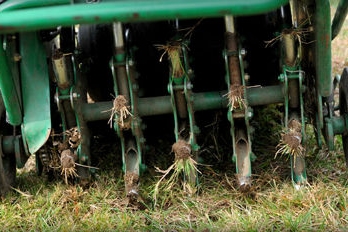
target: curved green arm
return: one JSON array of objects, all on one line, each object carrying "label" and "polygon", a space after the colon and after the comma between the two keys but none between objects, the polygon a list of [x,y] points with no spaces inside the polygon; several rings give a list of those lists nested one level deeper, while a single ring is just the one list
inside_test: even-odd
[{"label": "curved green arm", "polygon": [[16,89],[14,79],[13,81],[11,70],[10,70],[8,62],[7,57],[4,51],[1,46],[0,51],[0,90],[3,100],[7,113],[7,118],[10,124],[16,126],[21,124],[22,122],[22,112],[20,100],[18,93]]},{"label": "curved green arm", "polygon": [[332,40],[338,35],[342,27],[348,13],[348,1],[346,0],[341,0],[338,5],[334,18],[332,24]]},{"label": "curved green arm", "polygon": [[56,5],[69,4],[70,2],[70,0],[8,0],[0,5],[0,12],[19,9],[36,7],[40,7]]},{"label": "curved green arm", "polygon": [[0,33],[7,33],[21,31],[26,31],[50,28],[54,27],[58,25],[65,26],[76,24],[103,23],[115,21],[124,22],[137,22],[174,19],[184,19],[206,17],[221,17],[227,15],[234,15],[236,16],[262,14],[276,9],[283,5],[287,4],[289,0],[221,0],[217,1],[207,0],[121,0],[123,1],[105,2],[101,2],[97,4],[84,4],[66,5],[34,8],[12,11],[5,11],[0,14]]}]

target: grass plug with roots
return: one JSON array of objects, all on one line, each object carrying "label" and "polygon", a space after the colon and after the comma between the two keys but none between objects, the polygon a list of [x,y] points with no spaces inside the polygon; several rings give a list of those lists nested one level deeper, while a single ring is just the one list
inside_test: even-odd
[{"label": "grass plug with roots", "polygon": [[182,53],[182,46],[184,46],[181,41],[171,41],[164,45],[156,45],[156,46],[158,50],[162,50],[164,51],[160,58],[160,63],[162,60],[164,55],[167,54],[168,56],[168,60],[170,61],[171,65],[172,77],[176,78],[180,78],[185,74],[185,70],[183,65],[181,61]]},{"label": "grass plug with roots", "polygon": [[78,175],[76,171],[76,167],[75,161],[77,160],[77,156],[72,150],[68,149],[67,149],[63,151],[62,151],[60,159],[61,163],[61,174],[64,178],[65,184],[68,184],[68,178],[73,178],[78,177]]},{"label": "grass plug with roots", "polygon": [[[186,142],[187,141],[182,140],[178,140],[177,142],[172,145],[172,151],[175,155],[175,159],[173,164],[166,170],[162,170],[155,166],[156,171],[163,174],[155,186],[153,196],[156,206],[157,197],[160,190],[167,192],[172,190],[175,185],[180,182],[180,178],[184,177],[185,179],[182,184],[183,186],[183,190],[187,193],[191,195],[195,193],[196,191],[195,183],[191,183],[188,179],[192,179],[192,176],[196,176],[197,171],[199,174],[200,172],[197,168],[197,162],[192,158],[191,153],[191,145]],[[169,178],[165,179],[169,174],[171,174]]]},{"label": "grass plug with roots", "polygon": [[247,106],[246,105],[244,97],[244,86],[242,85],[236,84],[231,85],[229,92],[224,96],[227,96],[228,100],[228,105],[230,106],[230,110],[232,111],[236,109],[243,109]]},{"label": "grass plug with roots", "polygon": [[194,26],[184,29],[178,30],[178,32],[181,31],[187,31],[183,36],[182,34],[182,38],[176,40],[172,40],[168,42],[164,45],[155,45],[159,51],[164,51],[161,56],[159,61],[162,62],[163,57],[166,53],[168,56],[168,60],[170,61],[171,67],[171,74],[173,78],[179,78],[183,77],[186,72],[183,64],[182,61],[183,53],[182,55],[183,48],[189,49],[187,45],[184,41],[189,41],[194,31],[200,24],[203,20],[204,19],[200,19]]},{"label": "grass plug with roots", "polygon": [[294,159],[294,167],[295,169],[296,158],[299,157],[304,157],[305,149],[302,145],[301,123],[294,119],[289,122],[288,129],[281,133],[281,138],[279,144],[276,146],[277,150],[275,154],[275,158],[279,155],[289,155],[293,157]]},{"label": "grass plug with roots", "polygon": [[107,111],[102,111],[105,112],[111,111],[111,113],[110,117],[108,121],[108,124],[110,124],[110,128],[112,128],[112,124],[115,114],[118,116],[118,120],[117,122],[122,129],[128,129],[131,127],[130,122],[128,119],[129,115],[131,117],[133,116],[129,110],[130,108],[131,107],[127,105],[128,102],[124,95],[119,95],[114,99],[113,103],[113,107],[109,110]]}]

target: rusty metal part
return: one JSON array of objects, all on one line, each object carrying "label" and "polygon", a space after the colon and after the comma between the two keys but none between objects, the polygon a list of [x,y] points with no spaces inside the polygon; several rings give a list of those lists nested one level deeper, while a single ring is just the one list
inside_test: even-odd
[{"label": "rusty metal part", "polygon": [[185,98],[184,91],[182,90],[174,90],[175,101],[176,105],[177,112],[180,119],[186,119],[188,115],[186,104],[186,100]]},{"label": "rusty metal part", "polygon": [[228,58],[229,74],[230,81],[231,85],[241,85],[242,83],[241,78],[241,74],[239,56],[237,38],[236,32],[235,32],[233,16],[225,16],[226,27],[225,40]]},{"label": "rusty metal part", "polygon": [[292,108],[296,108],[300,106],[300,97],[299,84],[297,79],[289,79],[288,83],[289,97],[289,107]]},{"label": "rusty metal part", "polygon": [[54,71],[58,87],[63,90],[68,88],[71,86],[72,82],[72,77],[70,72],[71,68],[71,55],[65,55],[59,51],[56,51],[52,58],[53,71]]},{"label": "rusty metal part", "polygon": [[235,144],[236,160],[236,164],[238,172],[237,179],[238,177],[239,186],[241,186],[241,188],[247,188],[249,187],[246,187],[251,185],[251,164],[250,155],[251,151],[247,136],[246,135],[245,129],[236,129],[235,134],[235,140],[236,138]]}]

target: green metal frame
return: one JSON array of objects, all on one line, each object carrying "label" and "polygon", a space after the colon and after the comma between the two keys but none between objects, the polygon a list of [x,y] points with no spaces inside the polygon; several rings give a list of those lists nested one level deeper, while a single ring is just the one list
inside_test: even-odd
[{"label": "green metal frame", "polygon": [[[257,158],[252,151],[251,144],[251,129],[249,123],[250,118],[251,120],[252,114],[252,110],[248,101],[248,94],[246,86],[244,73],[243,60],[240,52],[240,48],[238,48],[237,54],[233,54],[238,56],[240,69],[241,71],[241,76],[240,76],[243,88],[244,88],[244,95],[245,107],[239,113],[243,113],[243,117],[240,120],[245,128],[246,137],[248,144],[248,148],[249,154],[247,154],[247,157],[238,157],[240,156],[237,151],[236,146],[237,142],[236,140],[235,123],[236,119],[234,115],[235,115],[230,105],[228,108],[227,117],[231,125],[230,132],[232,139],[233,152],[232,159],[236,164],[236,172],[241,185],[248,185],[251,179],[252,172],[251,167],[251,162]],[[223,54],[225,62],[226,76],[226,82],[229,90],[231,85],[229,76],[231,71],[228,65],[228,51],[224,50]],[[248,173],[245,175],[240,173]],[[245,167],[248,170],[244,170]]]},{"label": "green metal frame", "polygon": [[[192,151],[191,152],[192,158],[196,160],[197,158],[197,153],[200,147],[197,143],[196,136],[200,131],[198,127],[195,123],[194,111],[193,104],[194,103],[193,98],[192,85],[190,81],[193,73],[190,70],[189,59],[187,49],[189,45],[189,41],[182,41],[180,62],[182,66],[184,75],[181,77],[175,77],[172,72],[169,76],[168,91],[170,95],[170,102],[172,107],[172,111],[174,120],[174,128],[175,140],[177,141],[180,139],[179,124],[180,119],[188,121],[189,137],[188,142],[191,146]],[[193,186],[193,185],[198,184],[198,174],[196,170],[194,172],[183,176],[184,180]],[[183,107],[183,109],[187,114],[187,118],[180,118],[179,108]],[[183,98],[182,102],[177,102],[177,95]]]},{"label": "green metal frame", "polygon": [[[103,23],[116,21],[121,22],[131,22],[150,21],[170,19],[183,19],[205,17],[222,17],[227,14],[231,14],[236,16],[243,15],[252,15],[264,13],[274,10],[288,3],[288,0],[251,0],[247,1],[243,0],[222,0],[218,1],[204,0],[199,1],[175,0],[168,1],[166,0],[128,0],[118,1],[116,0],[112,2],[102,2],[98,4],[85,4],[63,5],[8,11],[3,12],[0,16],[0,29],[1,33],[10,33],[20,31],[24,31],[53,28],[58,25],[65,26],[69,26],[75,24],[80,24]],[[21,8],[26,8],[32,6],[32,1],[28,1],[26,5],[22,3]]]},{"label": "green metal frame", "polygon": [[[246,96],[249,106],[256,106],[277,103],[284,103],[284,91],[282,85],[275,85],[273,86],[257,87],[246,89]],[[192,97],[194,103],[193,108],[194,111],[201,111],[219,109],[224,109],[228,107],[228,100],[226,97],[227,91],[215,92],[192,93],[191,97]],[[148,116],[169,114],[173,113],[173,110],[170,96],[160,96],[156,97],[139,98],[139,116]],[[89,121],[104,120],[109,119],[110,115],[107,111],[112,108],[112,101],[108,102],[100,102],[84,104],[83,103],[82,110],[85,120]],[[156,101],[156,105],[152,103]],[[151,108],[147,106],[151,104]]]},{"label": "green metal frame", "polygon": [[15,10],[29,8],[41,7],[52,6],[61,5],[65,4],[65,5],[70,3],[70,0],[11,0],[5,2],[0,5],[0,12],[10,11]]},{"label": "green metal frame", "polygon": [[[132,75],[133,75],[131,65],[133,63],[132,58],[132,54],[128,52],[123,42],[115,42],[116,51],[110,62],[110,66],[112,71],[114,86],[114,90],[115,96],[122,95],[127,95],[124,97],[129,98],[130,110],[132,115],[130,131],[131,129],[132,138],[125,138],[123,130],[118,123],[119,115],[115,114],[114,119],[113,126],[121,141],[122,161],[123,165],[122,168],[125,173],[130,172],[136,173],[138,175],[142,173],[145,169],[145,165],[142,161],[142,157],[145,146],[144,144],[145,140],[143,137],[141,129],[141,119],[138,113],[138,105],[136,96],[134,96],[136,83],[135,84]],[[130,139],[132,143],[134,143],[136,151],[136,158],[132,157],[132,154],[128,154],[127,147]],[[123,37],[123,28],[115,26],[114,38],[118,32],[119,36]],[[107,110],[110,118],[110,109],[114,106],[112,106]],[[117,38],[113,39],[117,41]],[[119,69],[123,69],[120,72]]]},{"label": "green metal frame", "polygon": [[[300,112],[296,112],[300,115],[296,115],[299,119],[301,123],[301,132],[302,136],[301,141],[303,145],[306,141],[305,126],[304,105],[303,96],[303,84],[304,74],[300,67],[291,67],[283,66],[283,73],[279,76],[279,80],[284,83],[284,93],[285,91],[284,98],[284,108],[285,113],[284,118],[284,125],[287,130],[288,128],[288,123],[291,119],[289,115],[289,80],[292,79],[297,80],[298,84],[298,89]],[[291,174],[292,180],[295,185],[300,185],[306,183],[307,179],[306,169],[305,165],[305,161],[303,157],[298,157],[296,158],[291,156],[290,159],[291,170]],[[297,164],[301,163],[300,167],[296,167],[296,163]]]}]

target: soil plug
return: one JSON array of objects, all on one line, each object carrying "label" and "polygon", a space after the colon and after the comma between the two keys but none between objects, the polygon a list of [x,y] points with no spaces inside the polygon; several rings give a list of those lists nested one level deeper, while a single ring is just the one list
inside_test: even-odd
[{"label": "soil plug", "polygon": [[65,183],[68,184],[68,178],[71,177],[78,177],[75,166],[75,162],[77,159],[77,157],[71,149],[67,149],[63,151],[62,151],[60,160],[61,162],[61,175],[65,176],[64,177]]},{"label": "soil plug", "polygon": [[111,111],[111,115],[108,121],[108,124],[110,124],[110,129],[112,126],[113,119],[116,113],[118,116],[118,123],[122,130],[123,129],[129,129],[131,126],[131,120],[127,120],[130,118],[127,116],[133,116],[129,110],[130,106],[127,105],[128,102],[126,98],[122,95],[118,95],[114,100],[113,103],[113,107],[109,110],[107,111]]},{"label": "soil plug", "polygon": [[244,109],[246,106],[244,98],[244,86],[237,84],[233,84],[235,85],[231,85],[229,92],[226,94],[229,101],[228,105],[230,106],[230,110],[232,111],[236,109]]},{"label": "soil plug", "polygon": [[[162,170],[155,166],[157,172],[159,172],[163,174],[159,181],[155,185],[153,197],[155,201],[156,206],[157,196],[160,190],[166,191],[170,191],[175,185],[179,180],[179,178],[185,177],[182,185],[184,191],[191,195],[195,193],[196,191],[195,183],[196,179],[196,173],[200,172],[197,168],[197,162],[192,158],[191,153],[191,145],[186,142],[187,141],[182,140],[178,140],[172,147],[172,151],[175,155],[175,159],[173,164],[166,170]],[[171,173],[172,173],[168,180],[165,180],[165,177],[169,175]]]},{"label": "soil plug", "polygon": [[275,154],[275,158],[278,154],[283,155],[288,154],[294,157],[294,167],[295,169],[296,158],[299,157],[303,157],[304,155],[305,150],[302,144],[301,124],[296,120],[291,120],[289,123],[289,127],[286,131],[281,134],[281,138],[279,143],[276,148],[277,148],[277,152]]}]

